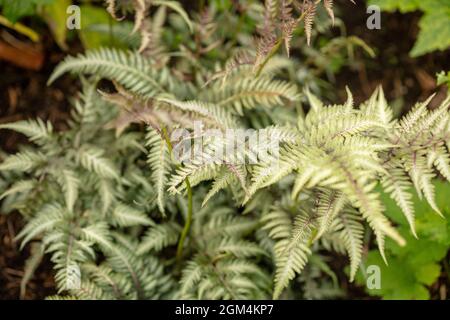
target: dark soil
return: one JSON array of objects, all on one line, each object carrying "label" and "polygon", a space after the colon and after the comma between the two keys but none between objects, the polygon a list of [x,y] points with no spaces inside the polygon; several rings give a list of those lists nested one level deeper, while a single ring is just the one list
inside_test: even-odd
[{"label": "dark soil", "polygon": [[[78,86],[76,81],[71,81],[70,77],[64,77],[49,88],[46,83],[52,71],[58,62],[62,60],[65,56],[48,36],[45,40],[45,63],[43,69],[39,71],[32,71],[19,68],[0,60],[0,123],[3,123],[38,117],[46,120],[50,120],[56,129],[64,128],[70,109],[68,98],[72,96],[77,92]],[[0,299],[20,299],[20,283],[23,275],[24,265],[29,253],[29,248],[20,251],[17,243],[13,241],[14,236],[23,228],[23,220],[19,214],[4,215],[0,211]],[[50,261],[46,257],[37,270],[33,278],[28,284],[24,299],[42,299],[51,294],[55,294],[52,266]],[[21,143],[26,143],[26,139],[22,135],[9,131],[1,130],[0,135],[0,150],[7,152],[15,152]]]},{"label": "dark soil", "polygon": [[[13,239],[23,225],[22,220],[19,214],[15,213],[10,215],[0,215],[0,299],[18,299],[20,296],[21,281],[23,276],[24,263],[29,256],[29,246],[20,252],[18,245]],[[55,285],[53,279],[54,275],[50,261],[45,258],[36,271],[34,276],[27,286],[23,299],[41,299],[53,294],[55,294]]]},{"label": "dark soil", "polygon": [[409,55],[419,32],[418,22],[421,16],[419,12],[407,14],[393,13],[382,13],[381,30],[369,30],[366,26],[366,20],[368,16],[365,11],[365,5],[358,2],[357,9],[352,6],[340,6],[341,14],[348,29],[348,35],[354,35],[359,37],[375,50],[377,55],[375,59],[361,57],[355,68],[338,74],[336,84],[339,89],[341,98],[346,99],[345,87],[347,84],[354,93],[356,103],[366,100],[378,85],[382,85],[389,102],[402,97],[406,112],[415,102],[424,100],[434,93],[439,93],[431,105],[437,105],[442,101],[447,91],[445,87],[436,88],[436,72],[450,70],[450,50],[443,52],[435,52],[413,59]]}]

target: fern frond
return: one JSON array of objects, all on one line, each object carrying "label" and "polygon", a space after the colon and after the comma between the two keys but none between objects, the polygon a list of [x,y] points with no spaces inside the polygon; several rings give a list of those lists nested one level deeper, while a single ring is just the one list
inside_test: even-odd
[{"label": "fern frond", "polygon": [[160,211],[164,216],[165,212],[165,193],[168,180],[168,175],[171,169],[171,160],[167,144],[166,142],[157,131],[149,127],[146,139],[146,144],[150,149],[147,156],[147,162],[152,170],[152,180],[156,187],[158,206]]},{"label": "fern frond", "polygon": [[286,147],[280,151],[280,159],[273,158],[271,162],[257,164],[253,169],[252,176],[252,183],[249,188],[246,199],[244,203],[248,201],[249,197],[253,195],[256,191],[262,188],[270,185],[278,181],[289,174],[298,167],[299,163],[298,159],[299,155],[291,147]]},{"label": "fern frond", "polygon": [[348,170],[343,167],[345,177],[346,177],[348,189],[345,191],[353,205],[358,208],[359,208],[362,214],[374,231],[380,241],[383,239],[385,234],[387,235],[402,245],[406,244],[404,240],[400,235],[392,226],[387,218],[383,214],[383,208],[381,202],[377,193],[371,192],[375,185],[373,184],[364,185],[361,183],[364,178],[363,176],[357,177]]},{"label": "fern frond", "polygon": [[403,169],[392,165],[387,169],[388,173],[382,179],[381,183],[385,191],[390,194],[391,198],[396,202],[403,212],[410,226],[412,232],[415,237],[417,237],[415,229],[414,207],[412,201],[412,195],[410,192],[412,185]]},{"label": "fern frond", "polygon": [[102,207],[101,208],[102,213],[105,214],[111,206],[115,201],[116,197],[115,191],[110,180],[108,179],[100,178],[96,184],[97,192],[99,193]]},{"label": "fern frond", "polygon": [[282,239],[290,238],[292,227],[292,221],[288,213],[278,208],[274,208],[271,212],[265,215],[261,218],[261,222],[264,224],[263,229],[269,231],[269,237],[275,240]]},{"label": "fern frond", "polygon": [[89,281],[82,281],[79,289],[71,290],[69,290],[81,300],[112,300],[114,297],[107,292],[103,290],[100,287]]},{"label": "fern frond", "polygon": [[296,274],[300,273],[307,263],[308,257],[311,253],[310,249],[305,244],[298,244],[291,247],[289,239],[285,239],[276,243],[275,247],[276,257],[276,266],[275,285],[273,295],[273,299],[278,299],[282,293],[283,289],[287,287],[289,282],[294,278]]},{"label": "fern frond", "polygon": [[116,0],[105,0],[107,6],[106,9],[111,16],[115,19],[117,20],[121,20],[118,16],[117,18],[116,12],[117,8],[116,7]]},{"label": "fern frond", "polygon": [[168,290],[170,290],[171,283],[171,279],[163,274],[163,268],[159,261],[155,257],[149,256],[138,256],[135,254],[136,246],[129,243],[123,243],[119,245],[114,245],[107,255],[108,255],[107,263],[113,270],[126,276],[128,280],[132,285],[133,291],[132,297],[135,299],[159,299]]},{"label": "fern frond", "polygon": [[48,204],[38,212],[34,218],[30,220],[27,224],[16,237],[16,239],[22,239],[21,248],[22,248],[31,240],[40,234],[53,228],[59,223],[63,222],[67,216],[67,212],[58,204]]},{"label": "fern frond", "polygon": [[158,224],[150,228],[145,234],[137,250],[137,254],[140,255],[147,253],[151,251],[159,252],[164,248],[176,244],[178,240],[180,232],[180,227],[176,224],[171,222],[167,222],[169,223]]},{"label": "fern frond", "polygon": [[433,209],[436,212],[442,217],[444,216],[438,207],[437,204],[435,200],[435,189],[433,184],[432,181],[435,177],[435,175],[431,170],[427,170],[421,174],[419,184],[422,191],[427,201]]},{"label": "fern frond", "polygon": [[300,273],[308,261],[308,256],[311,252],[309,248],[309,243],[312,238],[312,233],[316,226],[316,217],[312,215],[310,216],[304,211],[297,216],[294,225],[288,213],[280,208],[277,208],[263,217],[264,229],[268,230],[271,238],[277,241],[274,247],[275,261],[276,266],[275,283],[273,294],[273,299],[278,299],[282,292],[288,285],[289,282],[294,278],[296,274]]},{"label": "fern frond", "polygon": [[178,1],[158,0],[153,0],[152,3],[154,5],[167,7],[175,11],[184,21],[188,27],[191,33],[193,32],[194,28],[192,23],[188,15],[181,5]]},{"label": "fern frond", "polygon": [[268,18],[269,18],[272,20],[274,20],[278,17],[280,9],[280,0],[265,0],[265,9],[268,14]]},{"label": "fern frond", "polygon": [[208,223],[204,224],[201,235],[198,235],[199,239],[207,242],[218,237],[232,237],[239,238],[244,236],[254,230],[258,223],[250,219],[241,217],[236,217],[230,214],[224,215],[218,215],[217,212],[213,212],[217,215],[209,219]]},{"label": "fern frond", "polygon": [[221,165],[215,164],[192,164],[188,164],[181,168],[176,171],[176,174],[171,177],[169,184],[169,190],[172,194],[176,194],[181,192],[185,188],[184,181],[188,176],[192,187],[199,183],[206,180],[210,180],[216,177],[219,171],[220,171]]},{"label": "fern frond", "polygon": [[341,193],[337,191],[328,189],[320,189],[318,195],[317,215],[318,231],[315,239],[319,238],[329,229],[336,217],[341,211],[344,207],[347,200],[345,196]]},{"label": "fern frond", "polygon": [[199,101],[178,101],[170,99],[164,98],[160,98],[157,100],[163,102],[175,107],[184,112],[192,113],[198,116],[200,120],[204,120],[205,123],[212,127],[225,128],[233,128],[237,126],[237,121],[233,115],[225,108],[221,106],[210,103],[203,102]]},{"label": "fern frond", "polygon": [[21,280],[20,287],[20,296],[22,300],[25,297],[27,284],[33,277],[36,270],[39,266],[43,259],[44,253],[43,249],[40,244],[35,244],[31,246],[31,256],[25,260],[24,274]]},{"label": "fern frond", "polygon": [[66,205],[69,211],[73,211],[74,206],[76,201],[78,197],[78,192],[80,181],[77,177],[75,172],[71,170],[66,169],[59,173],[62,174],[57,176],[58,183],[59,183],[64,193]]},{"label": "fern frond", "polygon": [[375,114],[379,121],[386,126],[390,124],[393,120],[393,110],[389,107],[385,97],[384,92],[381,86],[377,88],[377,89],[367,103],[362,108],[363,112],[364,112],[368,115]]},{"label": "fern frond", "polygon": [[339,235],[341,237],[344,244],[347,252],[350,259],[350,281],[353,281],[361,261],[363,245],[364,229],[360,216],[356,213],[351,211],[347,211],[338,216],[338,228],[340,228]]},{"label": "fern frond", "polygon": [[307,39],[307,43],[309,47],[311,40],[312,28],[313,26],[316,13],[317,6],[317,2],[307,0],[304,5],[303,11],[304,17],[304,26],[305,32]]},{"label": "fern frond", "polygon": [[88,148],[80,149],[77,154],[77,158],[81,165],[88,170],[97,174],[102,178],[119,179],[119,175],[116,168],[114,166],[109,160],[103,157],[104,153],[104,150],[97,148],[93,148],[92,147]]},{"label": "fern frond", "polygon": [[333,26],[335,22],[335,19],[333,9],[333,0],[324,0],[323,4],[329,16],[332,20]]},{"label": "fern frond", "polygon": [[427,115],[427,106],[431,100],[432,100],[433,96],[429,97],[426,101],[421,103],[417,103],[409,113],[408,113],[400,120],[399,125],[400,130],[401,130],[405,133],[409,133],[416,125],[419,120]]},{"label": "fern frond", "polygon": [[109,229],[107,224],[103,222],[97,222],[99,223],[92,224],[86,227],[81,229],[81,234],[86,240],[95,242],[96,243],[106,250],[112,250],[113,248],[112,240],[111,239]]},{"label": "fern frond", "polygon": [[37,182],[34,180],[22,180],[16,182],[0,195],[0,200],[14,194],[27,192],[31,190],[36,186]]},{"label": "fern frond", "polygon": [[233,173],[222,169],[222,172],[218,174],[218,176],[214,178],[214,181],[211,188],[207,194],[206,195],[202,203],[202,206],[205,206],[208,201],[216,194],[221,190],[224,189],[231,184],[235,177]]},{"label": "fern frond", "polygon": [[92,263],[86,263],[82,265],[82,272],[88,275],[92,282],[101,287],[106,289],[110,289],[114,298],[117,299],[123,299],[127,297],[126,293],[130,291],[130,286],[126,278],[121,275],[114,272],[108,265],[104,263],[100,265],[96,265]]},{"label": "fern frond", "polygon": [[269,77],[263,75],[257,78],[239,78],[241,79],[228,78],[223,88],[221,88],[217,85],[212,86],[209,90],[201,95],[201,99],[207,101],[217,104],[218,106],[228,110],[232,108],[239,114],[242,114],[244,109],[253,109],[258,106],[263,106],[267,108],[283,105],[283,99],[290,102],[298,101],[299,95],[296,86],[289,83],[278,80],[273,80]]},{"label": "fern frond", "polygon": [[122,203],[118,203],[114,209],[112,215],[112,222],[113,224],[121,227],[125,227],[143,225],[141,226],[153,225],[154,223],[146,214],[136,209]]},{"label": "fern frond", "polygon": [[39,118],[35,120],[28,120],[20,121],[13,123],[4,124],[0,124],[0,129],[9,129],[23,134],[27,136],[31,141],[36,143],[42,145],[46,143],[52,139],[53,127],[50,122],[45,123],[44,121]]},{"label": "fern frond", "polygon": [[181,296],[184,297],[188,296],[189,291],[193,290],[198,282],[204,277],[204,270],[202,266],[197,263],[196,259],[195,259],[188,262],[187,266],[184,268],[180,282],[181,286]]},{"label": "fern frond", "polygon": [[441,174],[444,177],[450,182],[450,157],[445,147],[441,146],[430,151],[429,155],[428,153],[428,159],[432,159],[432,163]]},{"label": "fern frond", "polygon": [[305,90],[305,94],[311,107],[312,111],[317,112],[321,111],[321,110],[324,106],[324,104],[313,94],[311,92],[308,87]]},{"label": "fern frond", "polygon": [[236,257],[241,258],[249,257],[264,254],[264,251],[255,244],[248,241],[242,240],[238,240],[231,238],[226,237],[219,240],[212,241],[217,243],[217,245],[210,245],[214,247],[210,249],[211,254],[215,255],[224,254],[222,253],[230,254]]}]

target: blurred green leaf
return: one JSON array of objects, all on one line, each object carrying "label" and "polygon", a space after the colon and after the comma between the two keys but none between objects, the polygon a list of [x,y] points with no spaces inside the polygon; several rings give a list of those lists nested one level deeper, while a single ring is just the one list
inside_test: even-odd
[{"label": "blurred green leaf", "polygon": [[72,4],[72,0],[59,0],[46,5],[42,8],[42,15],[44,19],[49,26],[55,40],[60,48],[64,50],[68,49],[66,42],[67,30],[66,24],[67,18],[67,8]]},{"label": "blurred green leaf", "polygon": [[[80,5],[81,13],[81,30],[79,30],[79,35],[84,47],[87,49],[91,49],[98,48],[104,46],[112,46],[115,40],[113,35],[112,28],[116,23],[116,21],[112,20],[110,16],[104,8],[91,6],[92,5]],[[111,32],[107,34],[98,32],[90,28],[95,25],[99,25],[101,24],[111,25]]]},{"label": "blurred green leaf", "polygon": [[382,10],[389,11],[393,11],[398,10],[403,13],[411,12],[416,10],[419,8],[420,4],[423,0],[370,0],[369,3],[371,5],[378,5]]},{"label": "blurred green leaf", "polygon": [[0,0],[0,4],[1,12],[7,19],[14,23],[18,21],[22,17],[36,14],[36,10],[37,6],[42,5],[47,5],[52,4],[56,0]]}]

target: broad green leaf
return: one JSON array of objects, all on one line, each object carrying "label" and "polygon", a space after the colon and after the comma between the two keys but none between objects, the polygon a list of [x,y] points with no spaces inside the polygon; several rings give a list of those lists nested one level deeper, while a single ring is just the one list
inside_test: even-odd
[{"label": "broad green leaf", "polygon": [[439,276],[441,271],[441,268],[439,264],[429,264],[425,265],[419,266],[418,267],[415,271],[415,276],[418,281],[423,284],[428,285],[432,285],[436,280]]}]

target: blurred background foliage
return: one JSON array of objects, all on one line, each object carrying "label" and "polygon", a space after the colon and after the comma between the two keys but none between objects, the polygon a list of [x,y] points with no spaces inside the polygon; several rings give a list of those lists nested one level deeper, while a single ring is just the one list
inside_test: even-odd
[{"label": "blurred background foliage", "polygon": [[[402,248],[389,239],[386,243],[387,258],[390,265],[384,263],[377,250],[369,250],[366,260],[357,277],[356,281],[364,287],[368,278],[364,271],[370,265],[380,266],[381,276],[380,289],[366,289],[371,296],[380,296],[386,299],[430,299],[429,287],[434,285],[441,278],[449,275],[449,260],[447,256],[450,246],[450,204],[448,200],[450,195],[450,184],[440,181],[435,182],[437,204],[443,214],[443,218],[436,214],[428,204],[420,200],[416,193],[413,199],[416,216],[416,225],[418,238],[414,238],[410,231],[409,225],[397,206],[388,195],[384,195],[383,201],[387,209],[387,215],[399,225],[398,229],[408,244]],[[437,288],[440,294],[446,296],[446,290],[444,286]]]}]

